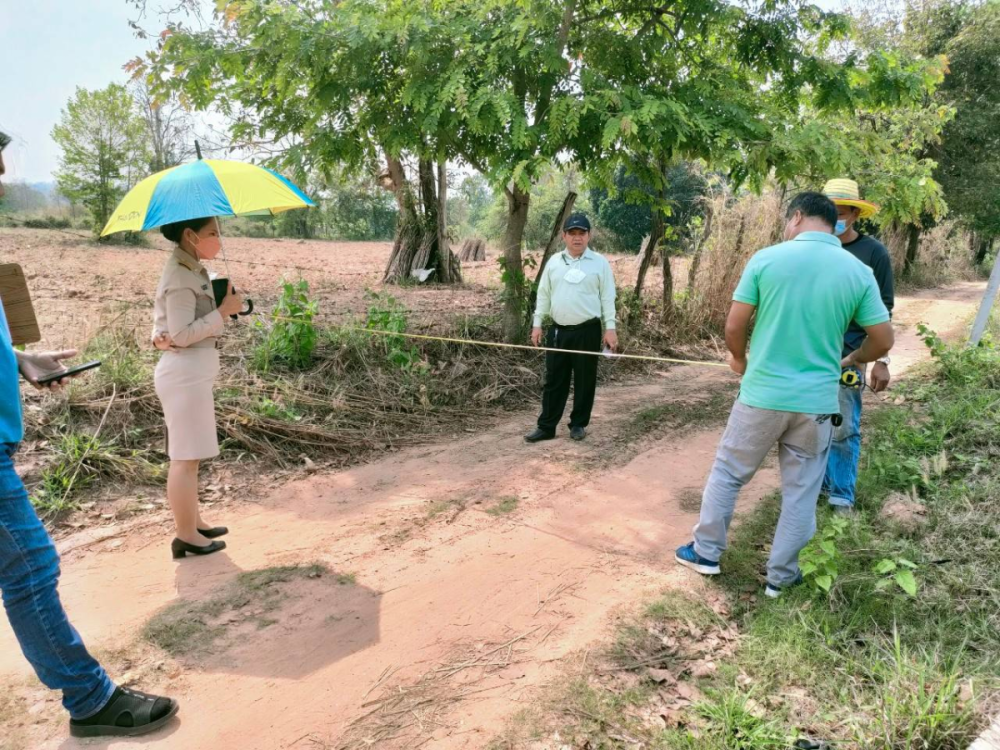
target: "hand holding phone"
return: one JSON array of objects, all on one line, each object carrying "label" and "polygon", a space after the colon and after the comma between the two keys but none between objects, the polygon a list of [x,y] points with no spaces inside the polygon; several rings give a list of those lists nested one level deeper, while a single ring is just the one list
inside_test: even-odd
[{"label": "hand holding phone", "polygon": [[98,360],[94,360],[83,364],[74,366],[67,369],[59,370],[39,378],[35,382],[40,386],[47,386],[67,378],[71,378],[89,370],[94,369],[101,366],[102,362]]}]

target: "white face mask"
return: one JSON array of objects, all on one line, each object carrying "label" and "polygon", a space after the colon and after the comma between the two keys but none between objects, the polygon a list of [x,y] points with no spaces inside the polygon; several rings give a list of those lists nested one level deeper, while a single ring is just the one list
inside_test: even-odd
[{"label": "white face mask", "polygon": [[834,231],[835,235],[840,236],[846,232],[847,228],[846,221],[844,220],[837,220]]}]

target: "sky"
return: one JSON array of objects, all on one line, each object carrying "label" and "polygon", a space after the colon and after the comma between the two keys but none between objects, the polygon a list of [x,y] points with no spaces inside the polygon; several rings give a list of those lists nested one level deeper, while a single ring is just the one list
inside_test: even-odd
[{"label": "sky", "polygon": [[[3,154],[10,181],[45,182],[53,180],[52,173],[58,168],[59,150],[51,138],[51,131],[59,120],[61,111],[78,86],[91,89],[103,88],[113,82],[124,83],[129,79],[121,67],[129,60],[143,53],[152,42],[136,39],[127,22],[135,16],[135,9],[122,0],[0,0],[0,129],[15,139]],[[156,26],[155,18],[149,25]]]},{"label": "sky", "polygon": [[[50,137],[62,109],[77,87],[100,89],[114,82],[125,83],[129,78],[121,67],[128,61],[145,52],[153,41],[137,39],[127,23],[137,12],[126,0],[0,0],[0,129],[13,137],[15,141],[3,152],[9,181],[46,182],[54,180],[53,173],[58,167],[59,149]],[[155,31],[164,23],[154,14],[143,23],[148,30]],[[832,9],[840,5],[840,0],[816,0],[821,7]],[[158,6],[155,0],[149,6]]]}]

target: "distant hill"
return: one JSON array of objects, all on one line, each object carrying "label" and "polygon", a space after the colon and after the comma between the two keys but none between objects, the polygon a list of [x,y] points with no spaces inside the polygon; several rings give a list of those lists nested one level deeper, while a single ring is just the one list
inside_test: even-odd
[{"label": "distant hill", "polygon": [[56,181],[48,181],[46,182],[38,182],[24,183],[30,188],[43,194],[49,203],[55,205],[68,205],[69,201],[57,193],[58,187]]}]

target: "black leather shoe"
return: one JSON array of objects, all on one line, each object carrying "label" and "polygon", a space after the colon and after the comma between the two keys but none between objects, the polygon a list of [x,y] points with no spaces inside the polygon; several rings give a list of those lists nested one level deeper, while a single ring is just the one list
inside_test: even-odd
[{"label": "black leather shoe", "polygon": [[570,430],[570,436],[573,440],[578,441],[582,441],[586,436],[586,429],[583,427],[572,427]]},{"label": "black leather shoe", "polygon": [[529,443],[533,443],[541,441],[554,439],[555,435],[552,433],[548,433],[537,427],[534,431],[524,437],[525,441]]},{"label": "black leather shoe", "polygon": [[198,533],[209,539],[213,539],[227,535],[229,531],[227,527],[222,526],[218,527],[214,527],[207,529],[198,529]]},{"label": "black leather shoe", "polygon": [[226,548],[226,543],[223,541],[214,541],[207,545],[203,546],[198,546],[187,543],[175,537],[172,542],[171,546],[172,556],[175,560],[185,558],[186,554],[199,555],[208,555]]}]

